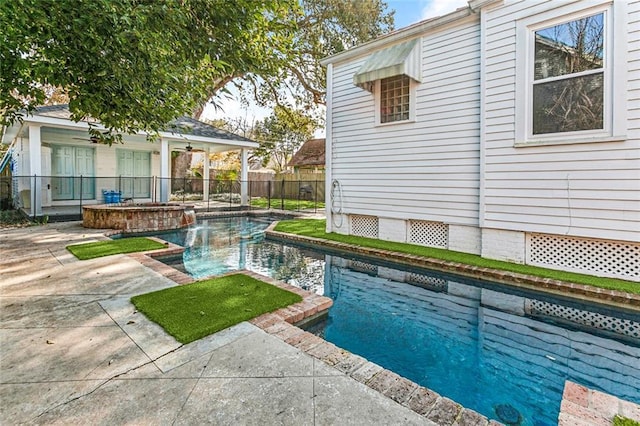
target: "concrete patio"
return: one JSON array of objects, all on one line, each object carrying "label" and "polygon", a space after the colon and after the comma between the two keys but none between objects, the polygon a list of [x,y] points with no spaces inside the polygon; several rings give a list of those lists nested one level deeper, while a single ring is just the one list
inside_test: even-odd
[{"label": "concrete patio", "polygon": [[[130,424],[355,425],[429,425],[482,426],[499,424],[430,391],[286,323],[287,315],[299,316],[303,313],[291,306],[285,315],[267,314],[187,345],[181,345],[137,311],[129,301],[131,296],[191,281],[190,277],[141,254],[120,255],[80,262],[64,248],[69,244],[104,239],[103,230],[83,229],[78,222],[0,230],[0,424]],[[559,425],[608,425],[615,413],[640,420],[640,406],[567,382]],[[313,295],[301,305],[313,304],[315,297],[323,307],[330,300]]]},{"label": "concrete patio", "polygon": [[64,249],[67,244],[102,239],[102,231],[84,229],[76,223],[64,223],[0,231],[0,424],[238,424],[435,424],[415,412],[250,323],[244,323],[188,345],[181,345],[135,311],[129,300],[130,296],[175,285],[173,281],[144,266],[130,256],[120,255],[88,261],[78,261]]}]

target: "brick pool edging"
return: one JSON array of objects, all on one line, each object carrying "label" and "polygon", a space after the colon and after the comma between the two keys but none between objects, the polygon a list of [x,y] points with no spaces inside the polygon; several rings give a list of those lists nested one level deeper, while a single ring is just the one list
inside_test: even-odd
[{"label": "brick pool edging", "polygon": [[532,290],[567,296],[581,296],[601,303],[605,303],[629,309],[640,310],[640,295],[553,279],[531,276],[519,273],[506,271],[415,255],[401,253],[388,250],[363,247],[356,245],[317,238],[279,232],[274,230],[278,222],[274,222],[264,233],[270,239],[296,242],[308,245],[317,245],[348,253],[355,253],[363,255],[380,257],[397,263],[444,272],[450,272],[470,278],[490,280],[507,285]]},{"label": "brick pool edging", "polygon": [[640,405],[632,403],[598,391],[590,389],[570,381],[566,381],[563,393],[563,397],[558,422],[559,426],[573,426],[577,425],[586,426],[610,426],[614,417],[618,415],[640,422]]},{"label": "brick pool edging", "polygon": [[[332,299],[247,270],[229,272],[218,276],[241,273],[300,295],[304,299],[297,303],[270,313],[263,314],[249,321],[251,323],[288,344],[329,365],[431,421],[443,426],[496,426],[502,423],[491,420],[474,411],[464,408],[459,404],[376,364],[336,346],[313,334],[303,330],[295,325],[308,318],[328,310],[333,304]],[[196,281],[194,278],[153,258],[184,252],[184,248],[154,237],[148,237],[167,244],[167,248],[145,252],[131,253],[127,255],[143,265],[180,285]]]},{"label": "brick pool edging", "polygon": [[295,325],[305,319],[329,309],[333,303],[331,299],[250,271],[240,272],[297,294],[303,297],[303,301],[271,313],[264,314],[249,321],[266,332],[293,346],[343,373],[439,425],[473,426],[500,425],[497,421],[489,420],[477,412],[464,408],[459,404],[378,365],[333,344],[313,334],[303,330]]}]

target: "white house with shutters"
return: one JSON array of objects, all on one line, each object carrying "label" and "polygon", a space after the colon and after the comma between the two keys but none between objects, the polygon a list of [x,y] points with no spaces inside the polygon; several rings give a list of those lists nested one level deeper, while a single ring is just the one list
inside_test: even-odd
[{"label": "white house with shutters", "polygon": [[417,23],[323,60],[327,70],[327,120],[326,153],[328,231],[446,248],[490,258],[640,281],[640,1],[595,1],[471,0],[467,6],[444,16]]},{"label": "white house with shutters", "polygon": [[[106,202],[102,190],[118,190],[123,198],[132,197],[141,202],[148,201],[168,202],[169,198],[171,151],[195,150],[206,153],[241,150],[241,198],[244,205],[248,204],[248,150],[258,146],[257,142],[219,129],[189,117],[178,118],[168,125],[166,130],[159,133],[159,140],[148,142],[146,134],[123,135],[123,144],[103,145],[91,139],[88,132],[89,126],[87,121],[73,122],[67,105],[39,106],[32,115],[25,116],[22,123],[16,123],[4,130],[1,142],[10,146],[2,165],[10,165],[13,178],[13,202],[32,216],[43,216],[43,208],[82,204],[93,204]],[[204,162],[205,176],[208,176],[209,162]],[[204,185],[204,196],[208,198],[208,186]]]}]

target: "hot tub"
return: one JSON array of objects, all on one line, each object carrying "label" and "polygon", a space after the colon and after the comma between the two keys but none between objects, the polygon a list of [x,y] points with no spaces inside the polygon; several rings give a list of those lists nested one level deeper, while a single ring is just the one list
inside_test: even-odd
[{"label": "hot tub", "polygon": [[123,232],[145,232],[177,229],[185,227],[195,223],[196,218],[193,206],[165,203],[121,204],[107,204],[83,206],[83,226],[88,228],[111,229],[121,230]]}]

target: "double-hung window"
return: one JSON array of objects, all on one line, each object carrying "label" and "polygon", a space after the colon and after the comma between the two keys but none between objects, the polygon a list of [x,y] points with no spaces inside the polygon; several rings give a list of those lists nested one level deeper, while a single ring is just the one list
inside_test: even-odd
[{"label": "double-hung window", "polygon": [[532,135],[538,135],[600,129],[604,129],[604,89],[605,51],[604,46],[605,38],[604,12],[534,31],[534,54],[532,90]]},{"label": "double-hung window", "polygon": [[620,63],[620,52],[614,52],[616,44],[612,39],[621,33],[614,31],[614,5],[607,4],[558,17],[558,10],[524,19],[518,23],[517,58],[517,80],[527,84],[517,88],[516,117],[516,144],[589,142],[615,139],[620,133],[622,123],[623,93],[618,93],[620,81],[616,82],[615,69]]}]

